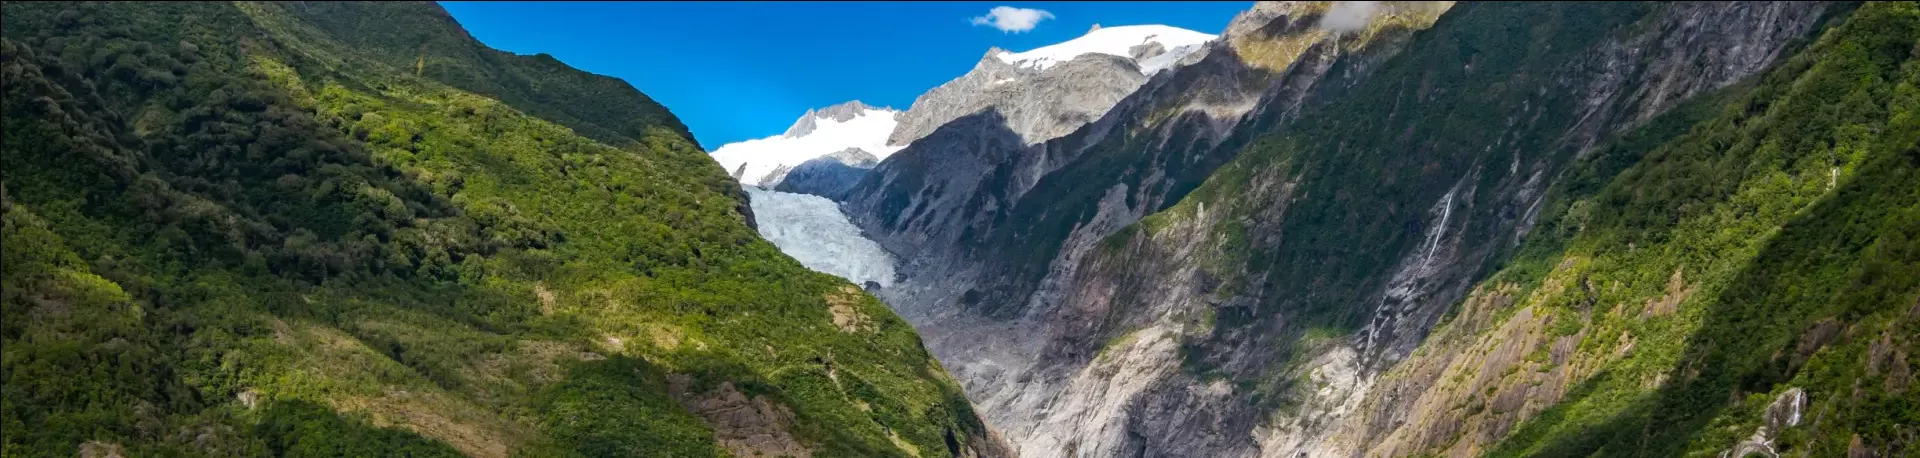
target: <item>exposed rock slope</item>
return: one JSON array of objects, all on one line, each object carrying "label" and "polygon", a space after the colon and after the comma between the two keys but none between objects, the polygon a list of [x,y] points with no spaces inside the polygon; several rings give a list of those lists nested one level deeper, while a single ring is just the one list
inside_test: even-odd
[{"label": "exposed rock slope", "polygon": [[[1820,23],[1829,4],[1473,4],[1456,7],[1368,80],[1329,95],[1329,101],[1259,139],[1180,203],[1101,242],[1074,271],[1057,299],[1036,295],[1027,308],[1048,326],[1047,357],[1070,388],[1041,405],[1125,406],[1128,447],[1167,451],[1230,443],[1225,455],[1297,456],[1404,455],[1432,452],[1469,456],[1485,452],[1588,375],[1563,365],[1582,339],[1565,334],[1567,315],[1551,318],[1523,309],[1505,322],[1527,337],[1432,349],[1419,361],[1502,362],[1393,376],[1390,387],[1376,388],[1378,371],[1434,365],[1403,362],[1479,276],[1508,256],[1537,220],[1548,188],[1565,177],[1574,162],[1687,100],[1759,74],[1788,54]],[[1530,353],[1546,359],[1536,389],[1468,381],[1442,393],[1427,389],[1444,377],[1497,378]],[[1488,314],[1509,313],[1510,298],[1470,302]]]},{"label": "exposed rock slope", "polygon": [[1006,118],[1005,124],[1026,143],[1035,143],[1062,136],[1099,117],[1121,99],[1135,90],[1153,73],[1172,66],[1214,36],[1173,27],[1146,25],[1097,28],[1073,40],[1021,53],[991,48],[968,73],[923,93],[901,117],[900,126],[889,136],[888,144],[903,146],[921,139],[952,120],[993,109]]},{"label": "exposed rock slope", "polygon": [[788,171],[774,187],[777,191],[818,195],[831,199],[838,199],[864,176],[866,172],[878,164],[878,158],[857,148],[848,149],[804,162]]},{"label": "exposed rock slope", "polygon": [[[1062,138],[1030,145],[993,109],[948,123],[879,166],[846,196],[849,214],[882,244],[903,257],[906,281],[881,293],[897,309],[923,326],[931,345],[967,385],[992,420],[1032,456],[1047,456],[1080,447],[1098,457],[1130,446],[1124,426],[1131,391],[1115,390],[1099,415],[1049,406],[1070,383],[1060,374],[1037,376],[1055,357],[1043,355],[1048,326],[1040,310],[1051,306],[1079,261],[1099,239],[1182,194],[1234,153],[1255,131],[1290,117],[1316,93],[1358,82],[1446,8],[1447,3],[1387,3],[1369,28],[1333,34],[1317,25],[1328,3],[1270,2],[1236,19],[1228,34],[1185,57],[1184,65],[1159,73],[1101,117]],[[1235,451],[1251,442],[1224,437],[1195,443],[1194,453]],[[1104,386],[1099,377],[1091,377],[1081,389]],[[1068,350],[1086,356],[1092,349]]]},{"label": "exposed rock slope", "polygon": [[[1329,456],[1589,450],[1597,442],[1517,442],[1500,448],[1521,426],[1575,392],[1604,365],[1569,367],[1575,355],[1633,350],[1635,336],[1579,326],[1606,310],[1582,306],[1552,313],[1492,283],[1469,299],[1474,284],[1514,258],[1547,211],[1550,192],[1591,192],[1593,174],[1617,174],[1641,153],[1596,154],[1608,148],[1645,149],[1670,141],[1718,112],[1742,87],[1802,48],[1822,23],[1851,8],[1822,3],[1465,4],[1434,20],[1447,5],[1379,4],[1354,12],[1322,3],[1261,2],[1185,65],[1154,76],[1098,119],[1058,139],[1034,143],[995,109],[959,117],[881,164],[846,195],[849,214],[884,246],[902,255],[904,280],[881,295],[924,331],[930,347],[959,377],[991,421],[1029,456],[1079,455]],[[1691,278],[1670,268],[1660,274],[1659,314],[1686,302]],[[1441,318],[1462,301],[1458,331],[1417,353]],[[1538,288],[1603,294],[1607,287],[1556,274]],[[1830,46],[1896,56],[1914,44]],[[1548,421],[1539,427],[1548,437],[1581,427]],[[1899,18],[1871,29],[1902,38]],[[1883,82],[1902,57],[1877,60]],[[1826,181],[1843,186],[1848,165],[1838,167]],[[1507,377],[1501,373],[1523,366],[1539,375]],[[1354,13],[1366,19],[1362,28],[1344,25]]]}]

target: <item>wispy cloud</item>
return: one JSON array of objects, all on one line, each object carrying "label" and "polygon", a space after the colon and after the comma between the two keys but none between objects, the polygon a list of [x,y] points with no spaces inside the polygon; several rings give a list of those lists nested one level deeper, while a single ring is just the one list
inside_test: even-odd
[{"label": "wispy cloud", "polygon": [[1003,6],[998,6],[991,9],[987,15],[971,18],[972,24],[992,26],[1004,32],[1010,33],[1025,32],[1034,29],[1042,20],[1055,18],[1053,14],[1044,10]]},{"label": "wispy cloud", "polygon": [[1318,25],[1324,29],[1340,32],[1356,31],[1365,27],[1373,17],[1379,5],[1378,1],[1340,1],[1334,3],[1333,7],[1324,15]]}]

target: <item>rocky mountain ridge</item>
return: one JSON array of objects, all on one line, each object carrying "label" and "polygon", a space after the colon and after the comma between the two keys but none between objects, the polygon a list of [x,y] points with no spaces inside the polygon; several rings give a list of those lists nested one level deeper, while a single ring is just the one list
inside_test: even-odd
[{"label": "rocky mountain ridge", "polygon": [[[1454,455],[1476,455],[1504,436],[1511,422],[1459,441],[1402,448],[1377,436],[1336,434],[1348,424],[1370,425],[1361,405],[1384,411],[1409,407],[1390,398],[1363,402],[1371,396],[1394,396],[1418,390],[1371,391],[1374,374],[1396,366],[1424,342],[1428,331],[1500,253],[1515,246],[1534,222],[1547,190],[1569,161],[1688,98],[1757,74],[1776,62],[1818,22],[1822,6],[1778,3],[1762,5],[1701,4],[1638,10],[1505,12],[1486,4],[1448,14],[1483,25],[1527,17],[1612,17],[1618,36],[1584,43],[1602,34],[1460,39],[1533,40],[1582,50],[1511,61],[1547,67],[1533,95],[1494,101],[1467,84],[1461,101],[1504,114],[1476,139],[1451,136],[1432,124],[1462,113],[1394,117],[1405,108],[1339,125],[1346,130],[1314,136],[1331,124],[1308,116],[1294,126],[1307,143],[1283,165],[1232,164],[1209,179],[1244,187],[1228,193],[1201,191],[1130,232],[1103,242],[1119,249],[1100,252],[1083,263],[1082,271],[1104,271],[1079,280],[1052,322],[1090,321],[1101,324],[1063,341],[1139,333],[1168,335],[1158,367],[1173,381],[1140,395],[1150,412],[1185,411],[1195,419],[1240,417],[1234,398],[1276,398],[1290,413],[1253,428],[1249,434],[1261,455],[1295,456],[1402,455],[1450,444]],[[1361,151],[1351,138],[1404,132],[1409,143],[1341,155],[1342,169],[1368,170],[1366,163],[1419,169],[1375,172],[1413,182],[1377,202],[1342,196],[1379,196],[1352,187],[1382,175],[1342,173],[1316,167],[1312,155],[1334,155],[1344,147]],[[1445,58],[1422,58],[1426,75],[1401,74],[1392,80],[1436,81]],[[1223,390],[1193,396],[1184,386],[1205,385],[1205,377],[1253,381],[1247,386],[1211,384]],[[1397,96],[1404,102],[1446,103],[1444,92],[1423,88]],[[1400,205],[1418,225],[1360,213]],[[1392,98],[1376,98],[1327,110],[1393,106]],[[1394,157],[1388,150],[1442,155],[1423,163]],[[1411,170],[1463,170],[1449,181]],[[1134,284],[1192,285],[1164,290],[1127,288]],[[1165,447],[1192,447],[1177,435],[1162,439]],[[1371,431],[1416,431],[1371,423]],[[1423,138],[1460,138],[1456,144],[1435,144]],[[1448,429],[1421,436],[1445,442]],[[1463,162],[1474,150],[1497,153]],[[1697,71],[1671,72],[1672,65],[1688,65]],[[1472,33],[1441,26],[1434,33]],[[1473,72],[1472,59],[1457,71]],[[1407,379],[1416,386],[1432,379]]]},{"label": "rocky mountain ridge", "polygon": [[806,161],[790,170],[772,187],[777,191],[816,195],[832,199],[840,199],[847,190],[861,179],[866,172],[878,164],[878,158],[857,148],[850,148],[838,152]]},{"label": "rocky mountain ridge", "polygon": [[[857,150],[876,159],[884,158],[901,148],[887,144],[887,136],[895,130],[902,113],[889,107],[873,107],[856,100],[817,109],[810,109],[781,135],[726,144],[712,151],[711,158],[727,170],[735,180],[743,184],[772,188],[779,186],[787,174],[809,161],[850,150]],[[845,187],[836,183],[830,187]]]},{"label": "rocky mountain ridge", "polygon": [[991,110],[1006,118],[1004,124],[1026,143],[1036,143],[1062,136],[1099,117],[1122,98],[1136,90],[1153,73],[1185,63],[1185,58],[1214,36],[1167,26],[1142,25],[1099,28],[1069,41],[1017,54],[992,47],[968,73],[923,93],[901,117],[899,126],[888,138],[889,145],[910,145],[957,118]]},{"label": "rocky mountain ridge", "polygon": [[1155,210],[1161,200],[1201,180],[1257,129],[1236,127],[1270,125],[1292,115],[1328,74],[1339,84],[1352,84],[1446,8],[1446,3],[1389,3],[1376,27],[1353,34],[1330,34],[1316,25],[1327,3],[1264,2],[1235,20],[1229,34],[1187,57],[1191,62],[1156,76],[1098,120],[1065,137],[1027,147],[989,111],[948,124],[880,166],[847,195],[847,212],[883,245],[907,260],[904,282],[880,294],[913,322],[941,325],[922,327],[930,345],[968,386],[993,423],[1029,453],[1045,457],[1077,442],[1120,448],[1119,426],[1087,421],[1078,409],[1038,415],[1067,383],[1033,377],[1046,357],[1045,322],[1033,318],[1059,292],[1036,292],[1060,288],[1078,259],[1102,237]]},{"label": "rocky mountain ridge", "polygon": [[[1455,385],[1414,405],[1403,399],[1428,389],[1438,368],[1465,372],[1469,340],[1428,344],[1428,333],[1459,306],[1489,314],[1518,298],[1510,293],[1467,294],[1525,244],[1557,193],[1603,151],[1673,139],[1752,82],[1802,50],[1832,18],[1847,16],[1854,4],[1752,3],[1561,5],[1509,4],[1260,2],[1182,67],[1155,75],[1097,119],[1059,138],[1032,143],[1006,114],[984,107],[939,126],[876,168],[845,195],[847,213],[884,247],[900,255],[903,280],[879,294],[921,330],[990,420],[1028,456],[1200,454],[1210,456],[1472,455],[1513,449],[1511,435],[1593,372],[1556,372],[1573,341],[1520,339],[1564,318],[1542,319],[1538,310],[1516,334],[1492,339],[1549,356],[1539,390],[1516,389],[1511,381]],[[1479,388],[1502,396],[1494,413],[1478,413],[1497,404],[1472,395]],[[1873,3],[1877,16],[1901,17],[1898,8]],[[1514,368],[1509,354],[1481,370]]]}]

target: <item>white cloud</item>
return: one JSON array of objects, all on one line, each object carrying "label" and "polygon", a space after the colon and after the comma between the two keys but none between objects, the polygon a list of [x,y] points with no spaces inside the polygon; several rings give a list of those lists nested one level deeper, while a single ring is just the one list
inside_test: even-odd
[{"label": "white cloud", "polygon": [[1324,15],[1318,25],[1324,29],[1340,32],[1356,31],[1365,27],[1374,15],[1379,5],[1378,1],[1340,1],[1334,3],[1333,7]]},{"label": "white cloud", "polygon": [[971,18],[972,24],[977,25],[988,25],[999,29],[1004,32],[1025,32],[1034,29],[1042,20],[1055,18],[1053,14],[1044,10],[1025,8],[1018,8],[1007,6],[998,6],[991,9],[987,15]]}]

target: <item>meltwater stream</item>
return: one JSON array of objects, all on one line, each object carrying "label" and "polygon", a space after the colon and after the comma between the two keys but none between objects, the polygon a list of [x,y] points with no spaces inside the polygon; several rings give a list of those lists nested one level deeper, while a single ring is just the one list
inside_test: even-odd
[{"label": "meltwater stream", "polygon": [[745,186],[760,234],[808,268],[844,278],[858,285],[873,282],[883,287],[891,285],[894,275],[894,258],[875,242],[863,237],[861,229],[851,223],[835,202],[819,196],[766,190],[750,185]]}]

